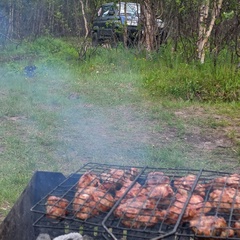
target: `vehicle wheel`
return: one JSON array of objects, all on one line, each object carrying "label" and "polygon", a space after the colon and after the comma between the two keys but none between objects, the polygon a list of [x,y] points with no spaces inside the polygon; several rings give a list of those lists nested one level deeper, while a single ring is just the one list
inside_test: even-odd
[{"label": "vehicle wheel", "polygon": [[95,47],[99,45],[98,35],[97,32],[94,32],[92,35],[92,46]]}]

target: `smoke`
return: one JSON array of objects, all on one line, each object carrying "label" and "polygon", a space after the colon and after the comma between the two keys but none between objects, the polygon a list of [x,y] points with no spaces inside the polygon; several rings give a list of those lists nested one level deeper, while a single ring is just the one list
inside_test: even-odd
[{"label": "smoke", "polygon": [[144,144],[136,138],[139,133],[135,132],[129,133],[131,132],[126,131],[128,123],[124,121],[124,117],[122,115],[122,119],[117,116],[119,113],[118,109],[113,109],[106,110],[105,108],[84,103],[84,99],[74,100],[76,105],[72,104],[64,113],[65,127],[62,132],[62,137],[66,147],[66,152],[62,154],[67,158],[74,158],[79,160],[84,159],[87,161],[91,161],[112,163],[124,163],[130,165],[130,163],[138,162],[145,157],[145,151]]},{"label": "smoke", "polygon": [[[48,157],[51,153],[51,161],[55,161],[61,170],[70,173],[77,170],[83,163],[92,162],[122,164],[131,165],[146,160],[146,126],[141,125],[139,121],[137,126],[131,120],[134,114],[131,108],[123,106],[102,106],[96,102],[91,104],[84,94],[74,89],[73,85],[75,85],[79,78],[78,73],[74,73],[73,69],[63,62],[59,63],[50,57],[42,59],[35,59],[31,62],[27,59],[17,62],[17,69],[7,73],[4,78],[5,83],[13,94],[18,93],[18,100],[14,103],[17,107],[16,114],[13,111],[12,117],[19,113],[24,117],[21,122],[28,141],[35,143],[31,155],[35,162],[36,168],[40,169],[45,168],[49,169]],[[39,161],[39,153],[41,153],[41,161]],[[80,89],[83,82],[79,82]],[[35,66],[34,70],[28,67]],[[6,109],[10,106],[6,104]],[[9,68],[14,65],[10,64]]]}]

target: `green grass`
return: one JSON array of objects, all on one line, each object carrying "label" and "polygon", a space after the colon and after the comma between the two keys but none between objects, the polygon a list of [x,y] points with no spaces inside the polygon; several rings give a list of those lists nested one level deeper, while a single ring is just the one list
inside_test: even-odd
[{"label": "green grass", "polygon": [[[9,45],[6,49],[1,51],[0,84],[0,99],[1,103],[0,114],[0,186],[1,190],[0,201],[0,215],[5,216],[28,182],[35,171],[39,170],[48,171],[60,171],[68,175],[90,159],[82,153],[86,147],[93,148],[92,161],[121,164],[147,165],[158,167],[175,167],[208,168],[233,171],[239,168],[240,161],[239,124],[239,96],[237,92],[239,88],[238,73],[231,72],[232,68],[228,63],[215,71],[212,70],[211,63],[201,66],[195,62],[185,64],[180,55],[173,55],[166,49],[148,59],[145,54],[132,49],[129,51],[123,48],[111,49],[99,48],[95,51],[90,49],[85,60],[79,61],[78,54],[74,45],[60,39],[55,40],[51,39],[41,38],[32,43],[26,42],[16,49]],[[126,159],[116,157],[109,159],[100,155],[101,151],[94,151],[94,147],[98,149],[98,141],[101,135],[109,137],[113,144],[117,142],[123,144],[123,149],[132,147],[132,151],[136,151],[137,157],[131,155]],[[88,140],[79,145],[78,139],[85,138],[88,133],[80,131],[79,124],[91,125],[94,121],[99,132],[92,139],[95,145],[88,146]],[[202,148],[201,144],[216,140],[222,136],[233,143],[233,147],[208,149]],[[29,63],[37,65],[37,74],[32,78],[25,77],[23,70]]]},{"label": "green grass", "polygon": [[[38,77],[32,78],[27,78],[23,73],[23,69],[27,63],[24,61],[4,65],[0,69],[1,76],[0,87],[1,91],[0,126],[1,139],[0,146],[1,149],[0,154],[1,164],[0,171],[2,174],[0,179],[1,197],[0,201],[7,203],[11,206],[20,194],[35,171],[40,169],[47,171],[57,171],[61,162],[56,160],[54,151],[59,144],[59,140],[57,136],[59,125],[59,117],[54,108],[61,108],[64,104],[64,98],[62,84],[63,77],[67,71],[62,72],[57,68],[46,67],[44,62],[38,62],[41,67],[39,70]],[[54,72],[54,79],[49,75],[49,71]],[[9,208],[3,211],[7,212]]]},{"label": "green grass", "polygon": [[[203,102],[233,102],[231,101],[239,102],[240,98],[240,71],[236,69],[238,61],[237,56],[235,57],[234,62],[230,59],[232,54],[225,51],[220,55],[216,66],[213,65],[213,60],[211,56],[207,56],[205,64],[201,64],[197,61],[186,62],[181,55],[181,53],[172,53],[168,46],[164,49],[162,49],[162,53],[154,57],[153,62],[148,62],[143,70],[144,86],[148,89],[150,94],[156,97],[171,96],[175,98],[191,101],[197,100]],[[151,67],[151,71],[147,70]]]}]

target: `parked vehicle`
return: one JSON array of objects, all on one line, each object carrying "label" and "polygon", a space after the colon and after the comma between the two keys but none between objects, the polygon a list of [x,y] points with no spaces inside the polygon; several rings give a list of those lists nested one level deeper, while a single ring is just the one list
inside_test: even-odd
[{"label": "parked vehicle", "polygon": [[[115,3],[111,2],[112,3],[106,3],[101,6],[98,11],[96,17],[93,21],[92,34],[92,42],[93,46],[96,46],[106,41],[106,40],[113,44],[119,41],[123,41],[124,26],[126,30],[126,34],[128,42],[137,42],[142,31],[143,31],[140,25],[140,17],[141,13],[140,4],[136,3],[126,2]],[[159,35],[163,29],[163,23],[160,19],[156,19],[159,27]]]}]

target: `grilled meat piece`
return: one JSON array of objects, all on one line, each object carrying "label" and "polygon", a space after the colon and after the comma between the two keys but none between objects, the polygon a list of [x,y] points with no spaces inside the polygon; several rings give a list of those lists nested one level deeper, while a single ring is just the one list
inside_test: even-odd
[{"label": "grilled meat piece", "polygon": [[46,216],[50,218],[62,218],[66,216],[67,212],[67,210],[66,209],[69,203],[70,202],[66,199],[55,196],[49,196],[46,203]]},{"label": "grilled meat piece", "polygon": [[98,177],[96,176],[98,175],[96,175],[90,171],[89,171],[85,173],[80,177],[80,178],[77,185],[77,188],[82,188],[90,186],[96,187],[100,185],[100,181]]},{"label": "grilled meat piece", "polygon": [[102,173],[100,176],[101,181],[103,188],[105,188],[107,190],[112,189],[110,190],[120,189],[126,180],[134,180],[137,175],[138,175],[138,170],[135,168],[131,168],[126,170],[120,169],[116,169],[112,168],[106,173]]},{"label": "grilled meat piece", "polygon": [[[143,188],[142,185],[137,182],[136,182],[129,191],[124,198],[125,200],[131,198],[135,197],[139,195],[143,195],[145,193],[144,190],[146,191],[147,190]],[[122,197],[133,182],[132,180],[126,179],[123,183],[123,184],[120,190],[116,191],[115,198],[115,200],[117,200]]]},{"label": "grilled meat piece", "polygon": [[233,216],[237,219],[240,219],[240,193],[237,189],[233,188],[225,188],[223,189],[216,189],[211,192],[209,196],[209,200],[212,206],[212,207],[217,208],[218,212],[229,213],[233,208],[233,214],[236,214]]},{"label": "grilled meat piece", "polygon": [[122,219],[122,221],[121,221],[123,225],[129,228],[134,228],[149,227],[153,226],[159,222],[159,218],[155,215],[153,215],[157,213],[152,214],[151,211],[146,210],[142,210],[144,211],[141,211],[140,215],[136,215],[135,219],[134,220],[130,219]]},{"label": "grilled meat piece", "polygon": [[218,239],[216,238],[210,238],[213,237],[219,236],[221,238],[233,237],[234,235],[234,231],[230,228],[228,227],[226,222],[224,218],[220,217],[212,216],[201,216],[201,218],[197,218],[190,220],[190,226],[196,235],[202,236],[206,236],[206,238],[200,238],[203,239]]},{"label": "grilled meat piece", "polygon": [[124,216],[125,216],[132,219],[133,218],[141,211],[144,210],[154,210],[154,209],[156,206],[156,201],[153,199],[147,199],[147,197],[136,197],[138,198],[133,198],[129,199],[125,202],[120,204],[116,209],[114,213],[115,216],[121,218]]},{"label": "grilled meat piece", "polygon": [[142,196],[140,197],[128,199],[123,203],[122,203],[118,206],[114,212],[115,217],[120,218],[123,225],[124,225],[130,228],[138,228],[152,226],[158,223],[159,221],[158,215],[159,215],[158,210],[156,210],[156,201],[153,199],[147,199],[147,197]]},{"label": "grilled meat piece", "polygon": [[[185,222],[187,222],[192,219],[196,217],[197,216],[202,215],[210,211],[212,207],[210,203],[208,202],[204,202],[204,199],[199,195],[193,194],[190,199],[189,204],[188,204],[186,209],[184,213],[183,220]],[[185,197],[181,199],[183,200]]]},{"label": "grilled meat piece", "polygon": [[216,178],[211,181],[213,189],[220,189],[225,187],[238,188],[240,187],[240,175],[238,174],[232,174],[232,175],[221,177]]},{"label": "grilled meat piece", "polygon": [[101,189],[96,187],[88,186],[90,187],[83,188],[79,188],[76,193],[74,199],[73,203],[73,207],[75,214],[76,217],[82,219],[87,219],[94,216],[99,214],[99,213],[108,211],[113,205],[114,203],[114,199],[112,195]]},{"label": "grilled meat piece", "polygon": [[[183,194],[187,194],[192,188],[196,180],[196,176],[191,174],[184,177],[180,178],[179,178],[174,181],[174,185],[177,189],[179,193]],[[205,196],[206,186],[207,188],[208,184],[197,184],[194,190],[194,193],[199,195],[203,197]]]},{"label": "grilled meat piece", "polygon": [[[127,199],[135,197],[141,197],[154,198],[161,201],[160,202],[160,203],[164,203],[162,201],[167,199],[168,198],[172,197],[173,193],[173,192],[172,188],[168,185],[167,184],[153,185],[148,185],[143,187],[142,185],[137,182],[136,182],[130,190],[125,196],[123,201],[125,201]],[[115,198],[116,200],[123,196],[124,192],[125,193],[132,183],[132,181],[128,180],[126,180],[123,185],[121,189],[118,191],[116,191],[116,195]],[[167,204],[165,200],[164,202],[165,206]]]},{"label": "grilled meat piece", "polygon": [[172,186],[170,186],[166,184],[162,184],[160,185],[151,185],[146,188],[146,190],[147,194],[146,194],[149,198],[153,198],[162,199],[173,196],[173,191],[171,187]]},{"label": "grilled meat piece", "polygon": [[[211,210],[211,206],[208,202],[204,202],[204,199],[199,195],[193,194],[190,199],[188,204],[185,210],[182,220],[183,222],[187,222],[192,219],[197,217],[198,216],[206,213],[210,211]],[[177,193],[175,197],[176,198],[175,200],[170,207],[166,210],[162,210],[160,215],[160,219],[164,221],[168,224],[174,224],[176,223],[178,219],[180,214],[182,213],[183,209],[188,197],[187,195],[182,195],[178,193]]]},{"label": "grilled meat piece", "polygon": [[164,175],[164,173],[162,172],[149,172],[147,176],[146,183],[145,183],[147,186],[152,185],[169,184],[170,184],[170,180],[168,176]]},{"label": "grilled meat piece", "polygon": [[238,238],[239,236],[240,238],[240,221],[236,221],[233,225],[234,230]]}]

